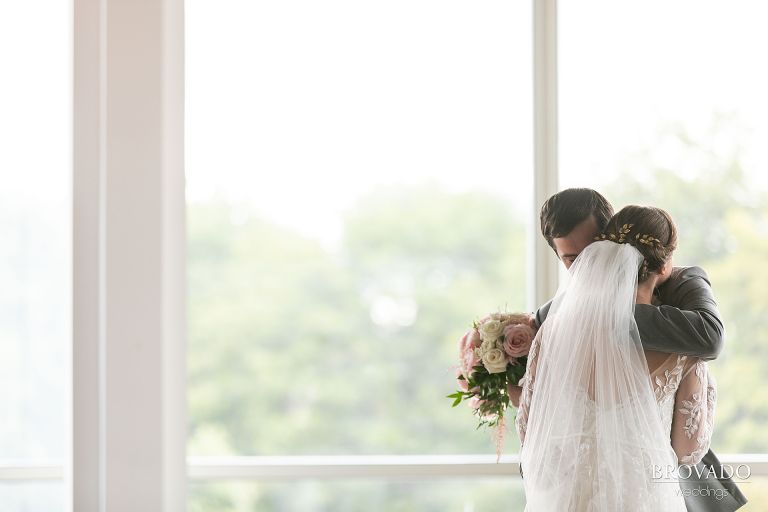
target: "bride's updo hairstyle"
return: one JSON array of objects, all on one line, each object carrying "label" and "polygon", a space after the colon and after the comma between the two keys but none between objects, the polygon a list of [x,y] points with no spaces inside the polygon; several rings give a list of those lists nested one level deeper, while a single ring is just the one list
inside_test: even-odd
[{"label": "bride's updo hairstyle", "polygon": [[669,260],[677,245],[677,230],[669,214],[661,208],[645,206],[630,205],[623,208],[610,219],[604,231],[594,239],[599,240],[609,240],[618,243],[627,243],[638,249],[643,256],[644,260],[638,273],[638,281],[643,282],[649,277],[651,273],[659,270]]}]

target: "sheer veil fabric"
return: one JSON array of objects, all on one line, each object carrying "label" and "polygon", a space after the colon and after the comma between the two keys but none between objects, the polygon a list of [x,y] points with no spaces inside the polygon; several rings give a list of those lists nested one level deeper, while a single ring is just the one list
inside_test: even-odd
[{"label": "sheer veil fabric", "polygon": [[664,431],[650,381],[648,368],[634,318],[637,273],[643,257],[632,245],[601,241],[588,245],[570,268],[570,279],[559,290],[547,318],[537,334],[528,364],[533,389],[524,432],[521,460],[528,511],[686,511],[674,473],[678,460],[670,444],[669,433]]}]

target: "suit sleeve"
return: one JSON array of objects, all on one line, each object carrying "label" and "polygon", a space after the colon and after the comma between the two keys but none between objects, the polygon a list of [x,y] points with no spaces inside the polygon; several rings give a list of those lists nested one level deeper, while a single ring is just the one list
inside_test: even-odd
[{"label": "suit sleeve", "polygon": [[[689,267],[678,270],[660,290],[661,306],[638,304],[635,308],[635,317],[644,348],[648,350],[677,353],[709,360],[716,358],[722,350],[725,337],[725,332],[706,271],[698,267]],[[535,320],[538,328],[547,317],[552,301],[548,301],[535,312]]]},{"label": "suit sleeve", "polygon": [[659,297],[663,305],[659,306],[639,304],[635,306],[635,317],[644,349],[677,353],[709,360],[716,358],[723,348],[725,332],[707,274],[704,270],[698,267],[689,267],[682,270],[659,289]]},{"label": "suit sleeve", "polygon": [[551,300],[542,306],[536,311],[534,315],[536,326],[538,329],[546,318],[553,300]]}]

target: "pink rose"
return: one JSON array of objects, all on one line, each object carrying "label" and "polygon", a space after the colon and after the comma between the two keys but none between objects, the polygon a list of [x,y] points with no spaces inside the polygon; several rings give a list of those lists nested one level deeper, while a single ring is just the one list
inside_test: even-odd
[{"label": "pink rose", "polygon": [[523,324],[518,324],[505,327],[503,334],[504,336],[503,349],[506,355],[510,358],[515,358],[527,355],[530,349],[532,341],[535,335],[534,331],[530,326]]},{"label": "pink rose", "polygon": [[469,339],[469,344],[474,348],[479,348],[482,342],[479,331],[475,329],[471,330],[471,335]]},{"label": "pink rose", "polygon": [[477,357],[475,353],[475,349],[468,345],[465,350],[460,356],[462,373],[467,378],[472,371],[473,367],[477,365],[478,361]]},{"label": "pink rose", "polygon": [[463,375],[461,368],[456,370],[457,383],[459,387],[462,391],[468,391],[468,383],[466,379],[464,377],[463,379],[457,378]]},{"label": "pink rose", "polygon": [[476,410],[480,408],[482,404],[486,402],[486,400],[482,400],[478,397],[477,396],[473,396],[469,401],[469,407]]},{"label": "pink rose", "polygon": [[474,349],[479,347],[481,343],[480,333],[475,329],[471,329],[465,333],[460,340],[458,346],[460,354],[464,354],[466,350],[470,348]]},{"label": "pink rose", "polygon": [[459,353],[463,355],[469,342],[469,337],[472,331],[470,330],[465,333],[460,340],[458,345]]}]

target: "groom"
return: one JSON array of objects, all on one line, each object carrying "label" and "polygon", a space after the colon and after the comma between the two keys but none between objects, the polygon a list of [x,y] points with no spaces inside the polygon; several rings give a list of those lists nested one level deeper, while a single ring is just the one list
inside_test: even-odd
[{"label": "groom", "polygon": [[[647,350],[684,354],[710,360],[716,358],[723,348],[724,330],[706,272],[699,267],[674,267],[671,276],[654,291],[654,304],[660,305],[636,304],[635,317],[643,346]],[[559,192],[548,199],[542,207],[540,218],[542,234],[566,268],[570,267],[578,255],[605,227],[614,212],[609,202],[600,194],[592,189],[572,188]],[[691,477],[680,481],[688,511],[734,511],[748,501],[730,478],[718,479],[711,475],[707,478],[708,470],[712,468],[721,476],[723,466],[710,449],[696,468],[692,468]],[[551,301],[536,311],[535,320],[537,328],[545,320],[550,307]]]}]

